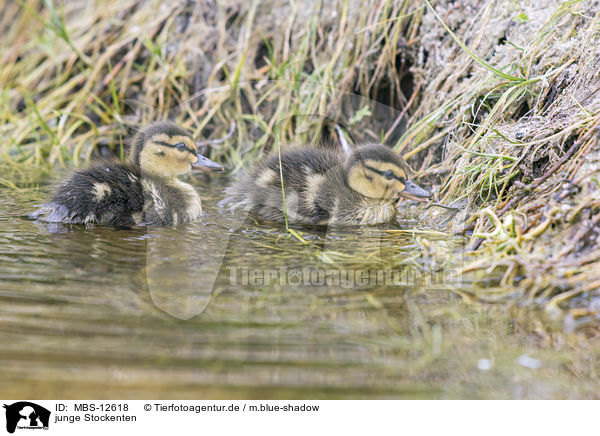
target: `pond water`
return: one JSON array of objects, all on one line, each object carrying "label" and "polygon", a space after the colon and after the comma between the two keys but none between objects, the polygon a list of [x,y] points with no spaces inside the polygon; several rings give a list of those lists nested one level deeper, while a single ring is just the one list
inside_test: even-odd
[{"label": "pond water", "polygon": [[463,240],[443,233],[406,231],[421,226],[409,216],[396,228],[331,229],[295,227],[305,239],[299,242],[282,226],[261,222],[218,205],[227,178],[217,177],[210,182],[195,181],[203,197],[204,216],[199,222],[173,228],[145,228],[123,229],[50,226],[24,217],[48,196],[51,188],[0,190],[0,390],[6,398],[240,398],[598,398],[598,346],[577,335],[565,335],[533,309],[465,303],[459,291],[476,285],[456,277]]}]

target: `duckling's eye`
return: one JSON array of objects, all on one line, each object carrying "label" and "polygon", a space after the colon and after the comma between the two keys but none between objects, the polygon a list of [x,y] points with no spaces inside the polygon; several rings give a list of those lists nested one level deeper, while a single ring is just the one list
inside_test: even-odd
[{"label": "duckling's eye", "polygon": [[389,180],[392,180],[394,177],[395,176],[393,171],[392,170],[388,170],[383,173],[384,177]]},{"label": "duckling's eye", "polygon": [[186,145],[182,142],[175,144],[175,148],[179,151],[187,151],[187,149]]}]

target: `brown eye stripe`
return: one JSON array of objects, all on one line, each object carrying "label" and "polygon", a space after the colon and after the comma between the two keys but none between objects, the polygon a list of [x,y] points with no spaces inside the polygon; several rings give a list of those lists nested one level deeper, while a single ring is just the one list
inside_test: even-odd
[{"label": "brown eye stripe", "polygon": [[[369,166],[366,166],[367,169],[378,174],[382,176],[385,176],[385,173],[388,171],[381,171]],[[392,172],[392,174],[393,178],[403,183],[405,182],[405,179],[396,175],[396,174]]]},{"label": "brown eye stripe", "polygon": [[[166,142],[162,141],[154,141],[154,143],[162,145],[167,147],[174,148],[180,143],[174,144],[170,144]],[[193,155],[197,154],[197,153],[186,146],[185,145],[186,150],[190,153],[195,154]]]}]

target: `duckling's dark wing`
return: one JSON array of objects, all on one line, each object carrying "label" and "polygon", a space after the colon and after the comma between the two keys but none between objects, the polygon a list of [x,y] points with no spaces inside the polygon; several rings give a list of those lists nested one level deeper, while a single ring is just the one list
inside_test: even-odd
[{"label": "duckling's dark wing", "polygon": [[[228,190],[228,194],[233,202],[243,206],[265,219],[274,221],[283,222],[285,211],[290,222],[317,224],[327,221],[329,215],[328,211],[320,207],[315,200],[319,185],[323,183],[329,172],[342,165],[339,154],[329,150],[304,149],[285,152],[281,156],[281,174],[279,155],[274,155],[263,161],[251,175]],[[282,175],[286,202],[284,213],[281,178]]]},{"label": "duckling's dark wing", "polygon": [[[325,175],[334,168],[342,164],[342,157],[339,153],[330,150],[308,149],[301,149],[287,152],[282,154],[281,158],[284,180],[293,184],[304,183],[306,180],[305,175],[316,174]],[[265,163],[269,167],[279,172],[279,157],[276,155],[269,158]]]},{"label": "duckling's dark wing", "polygon": [[115,226],[129,226],[140,224],[143,210],[143,197],[141,183],[141,174],[138,167],[127,163],[112,162],[96,165],[81,171],[77,171],[58,188],[53,197],[51,202],[43,205],[36,213],[32,214],[32,218],[39,218],[49,222],[76,223],[96,223]]}]

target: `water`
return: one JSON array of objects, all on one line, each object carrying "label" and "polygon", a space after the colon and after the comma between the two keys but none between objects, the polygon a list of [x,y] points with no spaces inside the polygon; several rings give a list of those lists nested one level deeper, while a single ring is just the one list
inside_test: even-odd
[{"label": "water", "polygon": [[[307,241],[299,242],[278,225],[263,223],[217,206],[227,179],[217,178],[211,183],[197,182],[205,212],[202,221],[175,228],[122,229],[49,226],[23,218],[49,195],[49,187],[38,190],[0,190],[0,389],[6,398],[479,398],[598,398],[598,345],[579,336],[567,335],[532,309],[464,303],[459,291],[475,285],[444,274],[460,265],[461,239],[429,233],[386,232],[387,228],[341,229],[297,228]],[[396,284],[368,276],[370,270],[387,274],[395,266]],[[420,227],[416,221],[407,218],[404,228]],[[335,285],[325,286],[325,275]]]}]

